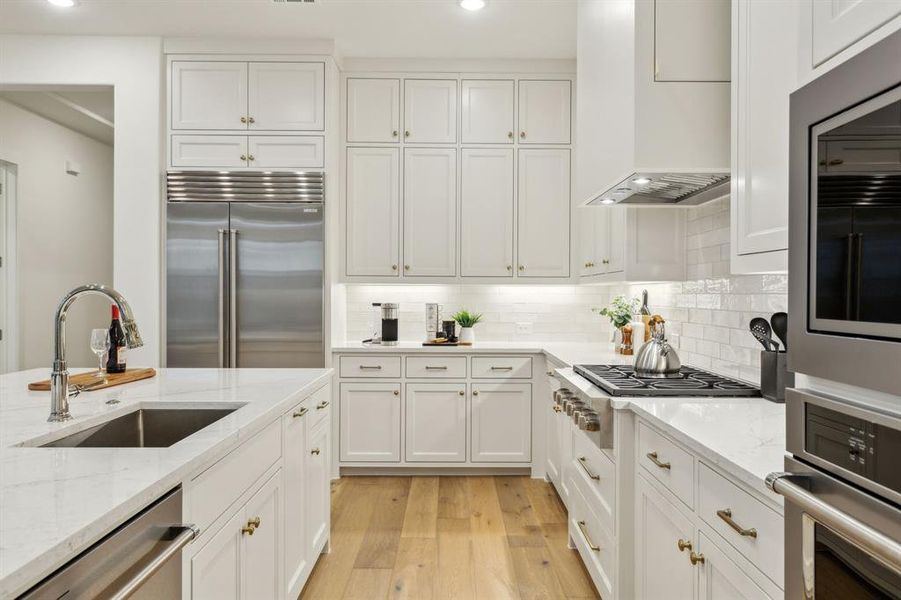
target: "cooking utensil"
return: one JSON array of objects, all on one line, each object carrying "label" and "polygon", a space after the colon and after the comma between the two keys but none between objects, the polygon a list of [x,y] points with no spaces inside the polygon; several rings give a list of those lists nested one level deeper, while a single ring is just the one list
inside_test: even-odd
[{"label": "cooking utensil", "polygon": [[636,356],[634,367],[636,376],[646,378],[661,378],[680,377],[681,363],[677,353],[666,340],[665,335],[664,319],[658,315],[653,315],[649,321],[649,327],[651,331],[651,339],[643,345]]},{"label": "cooking utensil", "polygon": [[781,341],[783,349],[787,351],[787,323],[788,315],[784,312],[777,312],[772,315],[770,321],[772,328],[772,330],[779,339]]},{"label": "cooking utensil", "polygon": [[772,339],[772,330],[770,324],[765,318],[759,317],[755,317],[750,322],[750,330],[753,335],[763,346],[768,351],[773,351],[775,345],[775,350],[778,350],[778,346]]}]

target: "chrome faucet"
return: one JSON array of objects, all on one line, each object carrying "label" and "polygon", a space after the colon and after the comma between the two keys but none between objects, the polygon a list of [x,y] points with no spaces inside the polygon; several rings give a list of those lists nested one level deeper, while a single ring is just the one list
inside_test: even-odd
[{"label": "chrome faucet", "polygon": [[70,419],[68,396],[68,374],[65,357],[65,323],[67,311],[78,297],[89,294],[103,295],[118,306],[121,316],[121,323],[124,333],[127,348],[136,348],[144,345],[129,305],[123,296],[114,289],[98,284],[89,284],[77,287],[63,297],[56,311],[54,321],[54,357],[51,378],[51,411],[48,421],[53,422]]}]

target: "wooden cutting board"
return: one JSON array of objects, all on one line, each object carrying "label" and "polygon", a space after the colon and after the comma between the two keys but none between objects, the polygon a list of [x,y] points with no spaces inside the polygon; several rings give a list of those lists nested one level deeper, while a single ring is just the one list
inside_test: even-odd
[{"label": "wooden cutting board", "polygon": [[[122,373],[107,374],[104,382],[98,384],[97,371],[92,371],[69,376],[69,385],[85,386],[87,388],[81,391],[94,391],[153,377],[157,374],[154,368],[139,368],[137,369],[127,369]],[[28,384],[28,390],[35,391],[50,391],[50,379]]]}]

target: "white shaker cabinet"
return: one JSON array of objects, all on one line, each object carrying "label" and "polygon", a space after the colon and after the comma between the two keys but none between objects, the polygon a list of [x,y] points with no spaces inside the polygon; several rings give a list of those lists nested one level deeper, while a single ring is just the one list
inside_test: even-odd
[{"label": "white shaker cabinet", "polygon": [[285,523],[285,539],[284,544],[286,592],[286,597],[295,598],[299,596],[310,559],[315,558],[307,554],[306,523],[307,517],[306,426],[310,409],[308,401],[296,406],[282,417],[282,432],[284,453]]},{"label": "white shaker cabinet", "polygon": [[699,564],[699,579],[698,600],[740,600],[767,599],[772,598],[757,585],[753,579],[749,576],[714,543],[701,531],[697,551],[704,558],[704,562]]},{"label": "white shaker cabinet", "polygon": [[346,113],[347,141],[351,143],[393,143],[399,141],[400,119],[400,79],[362,78],[348,78],[346,85]]},{"label": "white shaker cabinet", "polygon": [[520,149],[518,164],[518,275],[528,277],[568,277],[570,270],[570,149]]},{"label": "white shaker cabinet", "polygon": [[270,169],[322,169],[324,165],[324,138],[320,136],[248,136],[248,163],[250,167]]},{"label": "white shaker cabinet", "polygon": [[813,67],[817,66],[864,38],[893,19],[901,15],[901,0],[870,0],[846,1],[834,0],[817,0],[809,4],[812,18],[812,51]]},{"label": "white shaker cabinet", "polygon": [[366,383],[340,383],[340,430],[339,451],[341,462],[399,462],[401,458],[401,409],[400,384],[392,383],[364,382]]},{"label": "white shaker cabinet", "polygon": [[306,477],[306,499],[304,516],[305,520],[304,528],[307,542],[306,553],[314,561],[322,551],[329,535],[330,527],[330,467],[331,443],[330,436],[331,426],[330,419],[326,417],[313,426],[312,418],[306,422],[306,447],[304,468]]},{"label": "white shaker cabinet", "polygon": [[248,142],[247,136],[239,135],[171,135],[170,162],[173,167],[190,168],[241,168],[247,166]]},{"label": "white shaker cabinet", "polygon": [[466,461],[466,385],[462,383],[407,383],[405,397],[405,461],[410,462],[457,462],[461,463]]},{"label": "white shaker cabinet", "polygon": [[462,150],[461,173],[461,275],[465,277],[513,277],[514,225],[514,169],[512,149],[481,148]]},{"label": "white shaker cabinet", "polygon": [[408,143],[455,143],[457,138],[457,80],[433,79],[404,79],[404,141]]},{"label": "white shaker cabinet", "polygon": [[731,273],[746,273],[781,271],[787,270],[789,161],[789,95],[797,85],[797,67],[788,57],[796,55],[798,46],[799,10],[795,3],[776,0],[732,0],[733,51],[732,108],[731,248]]},{"label": "white shaker cabinet", "polygon": [[176,130],[226,130],[247,128],[247,116],[248,66],[246,62],[234,62],[174,61],[171,65],[171,129]]},{"label": "white shaker cabinet", "polygon": [[247,104],[248,128],[252,130],[282,130],[286,131],[305,130],[320,131],[324,129],[324,63],[312,62],[250,62],[248,68],[248,97]]},{"label": "white shaker cabinet", "polygon": [[456,150],[451,148],[408,148],[404,148],[404,199],[403,272],[405,276],[454,276],[456,272]]},{"label": "white shaker cabinet", "polygon": [[462,143],[467,144],[512,144],[515,138],[514,109],[514,80],[462,80]]},{"label": "white shaker cabinet", "polygon": [[520,80],[519,85],[519,144],[569,144],[571,139],[571,107],[572,83],[567,80]]},{"label": "white shaker cabinet", "polygon": [[471,455],[471,462],[493,462],[528,463],[531,459],[531,384],[498,383],[500,384],[472,384],[470,435]]},{"label": "white shaker cabinet", "polygon": [[241,566],[241,546],[243,542],[241,529],[244,525],[244,512],[240,510],[190,559],[191,582],[190,587],[192,600],[238,600],[243,597],[241,591],[242,570]]},{"label": "white shaker cabinet", "polygon": [[399,238],[399,148],[348,148],[346,166],[346,227],[345,234],[347,275],[398,276]]}]

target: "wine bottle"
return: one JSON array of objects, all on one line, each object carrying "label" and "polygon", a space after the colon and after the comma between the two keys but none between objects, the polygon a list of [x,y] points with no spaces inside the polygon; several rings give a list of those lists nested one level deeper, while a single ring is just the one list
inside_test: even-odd
[{"label": "wine bottle", "polygon": [[108,356],[106,368],[107,373],[123,373],[126,369],[126,346],[124,333],[119,320],[119,309],[117,305],[113,304],[111,308],[112,316],[111,324],[109,330],[110,348],[108,352]]}]

